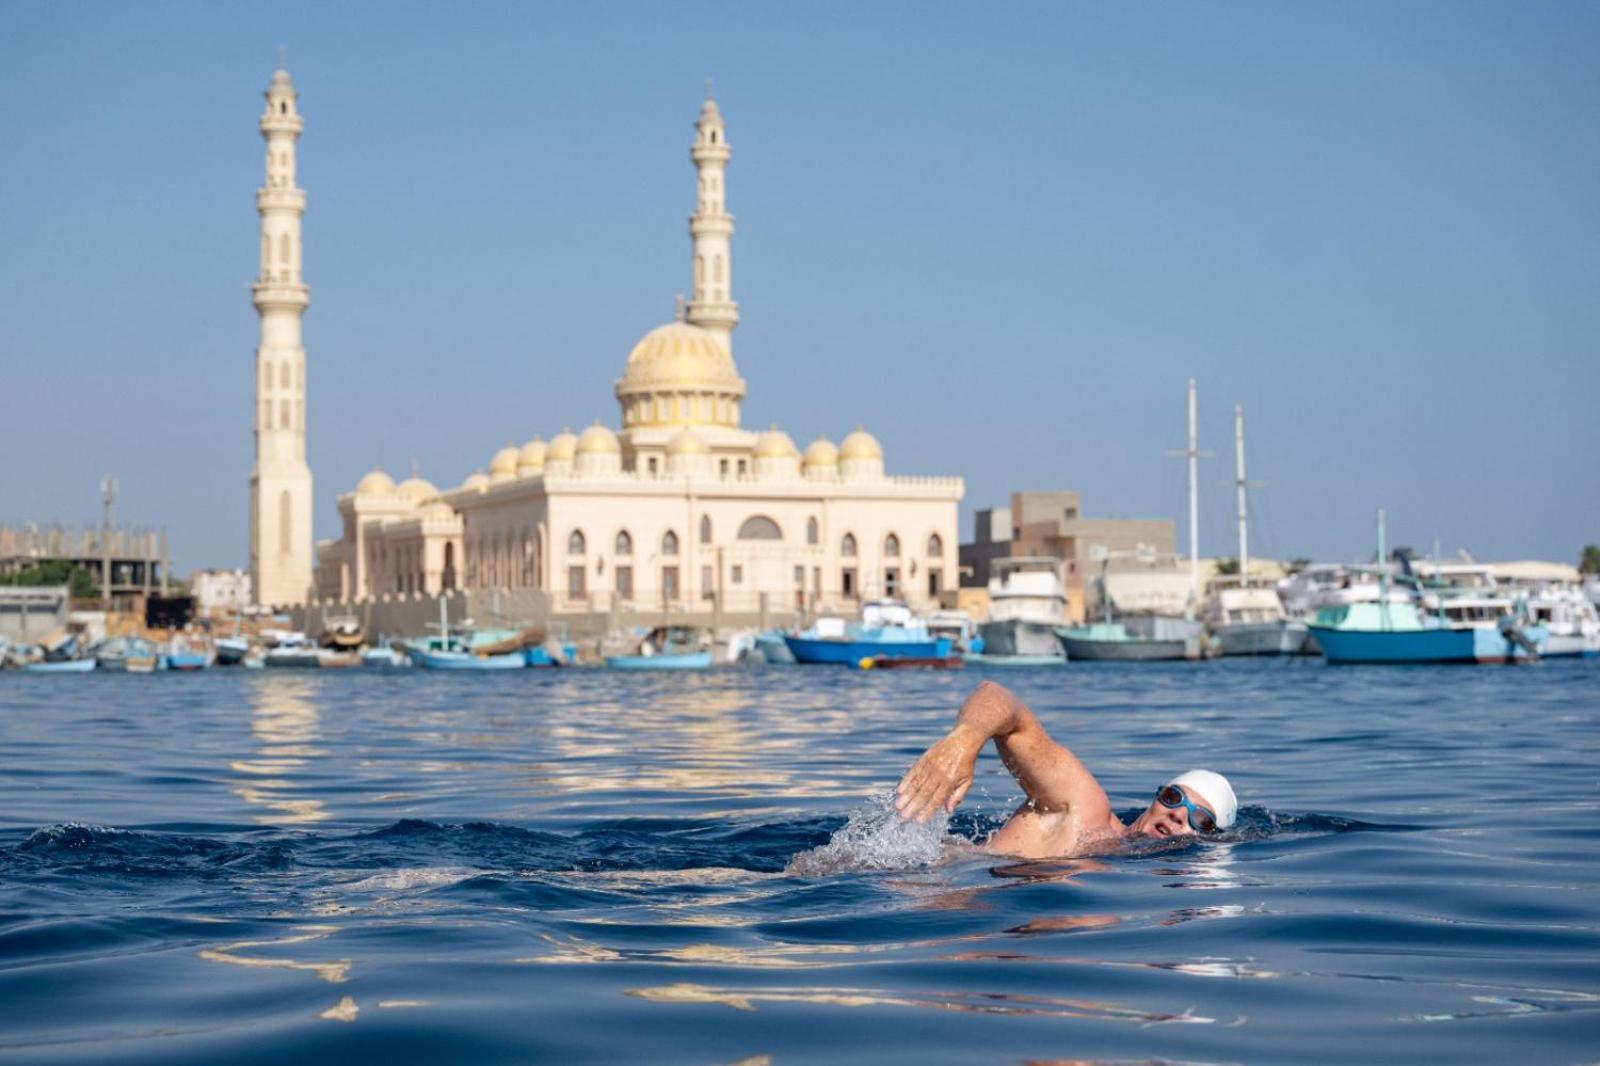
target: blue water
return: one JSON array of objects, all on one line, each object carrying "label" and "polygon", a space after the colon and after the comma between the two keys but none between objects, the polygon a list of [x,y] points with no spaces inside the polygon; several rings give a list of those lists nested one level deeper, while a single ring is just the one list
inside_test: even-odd
[{"label": "blue water", "polygon": [[1600,1057],[1600,731],[1600,667],[1582,662],[1503,668],[1330,668],[1316,661],[1084,665],[997,672],[1100,777],[1117,805],[1131,812],[1171,773],[1202,764],[1231,773],[1244,809],[1228,838],[1090,860],[1007,862],[960,845],[996,827],[1020,795],[989,749],[971,797],[947,827],[906,828],[884,813],[883,796],[984,672],[868,672],[791,666],[672,676],[561,670],[498,674],[209,672],[198,675],[0,676],[0,1054],[25,1062],[409,1061],[894,1062],[1153,1059],[1207,1062],[1574,1062]]}]

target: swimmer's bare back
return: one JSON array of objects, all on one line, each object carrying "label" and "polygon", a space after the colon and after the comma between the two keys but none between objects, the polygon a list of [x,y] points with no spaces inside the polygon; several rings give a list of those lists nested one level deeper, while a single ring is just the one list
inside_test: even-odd
[{"label": "swimmer's bare back", "polygon": [[1070,750],[1051,739],[1026,705],[1003,687],[986,680],[964,702],[952,729],[922,755],[905,774],[896,790],[896,809],[902,818],[926,822],[940,808],[952,813],[972,786],[977,756],[991,739],[1004,763],[1028,798],[984,845],[989,851],[1028,858],[1067,857],[1104,851],[1128,832],[1111,809],[1109,799],[1095,777]]}]

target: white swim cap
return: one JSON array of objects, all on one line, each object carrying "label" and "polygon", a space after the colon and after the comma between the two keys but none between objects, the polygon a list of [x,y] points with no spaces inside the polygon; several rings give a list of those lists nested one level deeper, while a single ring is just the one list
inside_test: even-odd
[{"label": "white swim cap", "polygon": [[1212,771],[1203,769],[1192,769],[1171,780],[1166,784],[1183,786],[1198,794],[1197,798],[1205,800],[1205,805],[1215,814],[1219,828],[1227,828],[1234,824],[1237,812],[1237,801],[1234,791],[1225,777]]}]

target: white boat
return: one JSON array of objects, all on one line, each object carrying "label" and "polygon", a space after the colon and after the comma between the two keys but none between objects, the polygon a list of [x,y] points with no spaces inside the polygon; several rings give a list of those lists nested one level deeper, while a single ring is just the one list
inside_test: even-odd
[{"label": "white boat", "polygon": [[1063,656],[1055,630],[1065,623],[1066,598],[1060,572],[1061,560],[1049,557],[1012,557],[995,560],[993,564],[994,575],[987,584],[990,606],[989,620],[978,626],[985,656]]},{"label": "white boat", "polygon": [[262,658],[265,666],[271,668],[320,668],[322,664],[320,649],[300,632],[277,633],[274,643],[267,648]]},{"label": "white boat", "polygon": [[1213,650],[1223,656],[1298,655],[1306,645],[1308,633],[1305,621],[1289,619],[1276,588],[1250,585],[1249,572],[1248,528],[1242,406],[1236,405],[1235,412],[1238,574],[1220,576],[1212,581],[1204,611],[1204,620],[1212,638]]},{"label": "white boat", "polygon": [[1526,594],[1526,610],[1531,621],[1546,628],[1549,635],[1542,653],[1547,657],[1600,656],[1600,613],[1579,588],[1571,585],[1541,585]]}]

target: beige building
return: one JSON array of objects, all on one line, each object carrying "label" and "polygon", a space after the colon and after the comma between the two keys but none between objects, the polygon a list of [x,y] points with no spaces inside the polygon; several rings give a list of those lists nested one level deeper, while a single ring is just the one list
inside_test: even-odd
[{"label": "beige building", "polygon": [[732,217],[726,210],[725,168],[731,153],[718,105],[708,97],[701,110],[691,151],[698,178],[698,207],[691,219],[693,296],[673,320],[647,333],[629,353],[613,392],[620,409],[617,430],[598,423],[499,449],[483,470],[442,491],[415,476],[399,483],[375,469],[338,501],[344,527],[340,539],[318,545],[317,590],[322,601],[357,602],[491,588],[531,594],[535,614],[560,615],[625,610],[658,613],[852,610],[862,599],[888,595],[925,608],[953,595],[957,582],[957,508],[964,489],[961,478],[888,476],[880,442],[859,426],[837,443],[820,436],[802,450],[775,425],[762,433],[743,428],[740,411],[748,389],[732,357],[731,336],[740,316],[732,292]]}]

